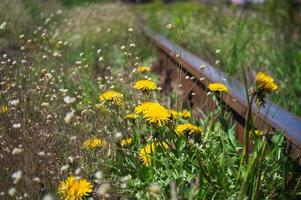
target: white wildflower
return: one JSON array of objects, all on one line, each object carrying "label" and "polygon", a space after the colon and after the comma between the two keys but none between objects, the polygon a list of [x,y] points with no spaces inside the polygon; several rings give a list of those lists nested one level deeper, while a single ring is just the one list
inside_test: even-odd
[{"label": "white wildflower", "polygon": [[65,165],[61,167],[60,170],[61,172],[66,171],[69,167],[69,165]]},{"label": "white wildflower", "polygon": [[102,172],[101,171],[97,171],[94,176],[96,176],[94,177],[98,180],[101,180],[102,176]]},{"label": "white wildflower", "polygon": [[14,179],[13,183],[15,184],[19,182],[19,181],[22,177],[22,172],[23,171],[19,170],[15,172],[10,176]]},{"label": "white wildflower", "polygon": [[81,171],[81,168],[80,167],[75,170],[75,175],[78,175],[76,176],[80,175]]},{"label": "white wildflower", "polygon": [[121,182],[129,182],[132,178],[133,177],[129,174],[130,175],[127,175],[121,178],[120,181]]},{"label": "white wildflower", "polygon": [[43,198],[42,200],[54,200],[54,197],[50,194],[46,194]]},{"label": "white wildflower", "polygon": [[202,70],[206,67],[205,66],[203,63],[200,67],[201,71]]},{"label": "white wildflower", "polygon": [[8,191],[8,193],[10,196],[14,196],[16,192],[16,189],[12,187],[12,189],[11,187]]},{"label": "white wildflower", "polygon": [[74,111],[73,111],[66,113],[66,116],[64,118],[65,123],[68,124],[72,121],[71,120],[74,116]]},{"label": "white wildflower", "polygon": [[17,99],[13,100],[12,100],[8,102],[10,104],[8,105],[14,106],[18,105],[20,101]]},{"label": "white wildflower", "polygon": [[12,152],[12,156],[13,155],[19,154],[23,152],[23,149],[21,148],[14,148]]},{"label": "white wildflower", "polygon": [[171,24],[168,24],[166,25],[167,29],[171,29],[175,28],[175,25],[170,23]]},{"label": "white wildflower", "polygon": [[73,163],[74,162],[74,158],[70,156],[68,158],[69,163]]},{"label": "white wildflower", "polygon": [[40,178],[38,177],[34,177],[33,180],[35,182],[40,182]]},{"label": "white wildflower", "polygon": [[96,191],[99,196],[103,196],[107,194],[106,193],[110,190],[110,186],[111,187],[109,183],[105,183],[101,185],[100,186],[97,190],[98,191]]},{"label": "white wildflower", "polygon": [[153,183],[149,185],[148,189],[151,194],[159,194],[161,192],[161,188],[158,184],[154,183]]},{"label": "white wildflower", "polygon": [[6,29],[7,23],[6,21],[5,21],[1,23],[0,26],[0,30],[2,30]]},{"label": "white wildflower", "polygon": [[76,61],[75,64],[77,65],[81,65],[82,63],[82,61]]},{"label": "white wildflower", "polygon": [[116,140],[118,140],[122,138],[123,134],[120,132],[116,132],[115,137]]},{"label": "white wildflower", "polygon": [[21,127],[21,123],[15,123],[14,125],[13,123],[13,128],[16,129],[22,128]]},{"label": "white wildflower", "polygon": [[64,96],[64,101],[66,104],[70,104],[75,102],[76,100],[76,98],[74,97],[66,96],[65,98]]}]

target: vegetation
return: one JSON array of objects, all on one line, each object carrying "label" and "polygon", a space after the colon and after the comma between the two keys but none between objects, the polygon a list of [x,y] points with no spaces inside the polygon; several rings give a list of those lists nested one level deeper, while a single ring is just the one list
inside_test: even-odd
[{"label": "vegetation", "polygon": [[[235,126],[232,122],[231,115],[224,107],[218,98],[229,90],[223,83],[214,83],[209,86],[208,94],[217,105],[217,109],[211,113],[204,119],[197,119],[187,104],[175,104],[179,91],[175,90],[170,94],[164,95],[159,85],[157,76],[152,73],[149,66],[155,61],[154,49],[143,36],[139,28],[139,21],[134,13],[133,7],[117,3],[87,4],[71,7],[63,7],[58,1],[49,1],[39,4],[33,4],[34,1],[18,1],[9,12],[16,13],[23,17],[15,19],[11,17],[5,7],[1,7],[0,30],[1,38],[4,42],[0,52],[0,172],[0,198],[8,199],[147,199],[300,199],[300,176],[294,173],[297,167],[294,162],[284,155],[284,139],[282,133],[273,133],[254,129],[254,119],[249,115],[245,130],[245,137],[253,140],[253,151],[248,155],[249,141],[245,139],[243,144],[238,143],[235,134]],[[249,84],[255,89],[250,96],[250,106],[254,100],[260,109],[264,104],[265,97],[283,86],[264,72],[259,72],[255,81]],[[175,37],[175,31],[168,30],[171,37]],[[182,29],[176,25],[176,32]]]},{"label": "vegetation", "polygon": [[[138,13],[145,17],[146,24],[154,30],[158,31],[177,42],[180,40],[182,46],[204,59],[213,65],[218,67],[226,73],[239,79],[243,82],[241,78],[242,71],[246,71],[248,80],[254,80],[257,70],[267,71],[275,77],[280,86],[280,92],[272,97],[273,101],[280,104],[284,107],[298,115],[301,115],[300,104],[300,97],[301,91],[298,84],[300,81],[301,51],[300,46],[301,42],[300,33],[300,20],[294,19],[289,2],[280,0],[281,1],[269,1],[265,4],[260,6],[253,6],[244,11],[241,7],[226,7],[222,4],[212,5],[187,2],[181,2],[170,4],[163,4],[159,2],[143,5],[138,9]],[[166,29],[166,25],[171,23],[176,26],[178,30],[178,35],[174,34]],[[290,96],[289,100],[286,96]]]}]

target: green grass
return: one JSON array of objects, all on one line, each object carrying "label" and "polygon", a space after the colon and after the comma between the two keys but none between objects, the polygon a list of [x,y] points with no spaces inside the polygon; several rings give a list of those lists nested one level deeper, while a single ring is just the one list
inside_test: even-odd
[{"label": "green grass", "polygon": [[[154,30],[159,32],[176,42],[179,40],[173,31],[167,30],[166,25],[171,23],[176,25],[182,41],[182,46],[186,48],[220,69],[230,76],[242,80],[240,75],[242,71],[246,71],[248,75],[248,80],[253,80],[257,71],[261,70],[266,72],[274,77],[279,86],[279,92],[271,97],[274,102],[299,115],[301,114],[300,105],[300,97],[301,91],[299,85],[301,77],[300,73],[301,59],[300,37],[293,37],[292,35],[300,34],[298,27],[298,22],[293,23],[290,18],[291,13],[286,3],[280,4],[271,2],[263,7],[255,7],[240,16],[237,13],[237,8],[234,6],[224,10],[223,4],[215,6],[197,3],[183,2],[169,4],[155,3],[142,5],[137,8],[139,14],[144,17],[147,25]],[[221,50],[219,54],[215,53],[217,49]],[[215,64],[217,59],[220,64]]]}]

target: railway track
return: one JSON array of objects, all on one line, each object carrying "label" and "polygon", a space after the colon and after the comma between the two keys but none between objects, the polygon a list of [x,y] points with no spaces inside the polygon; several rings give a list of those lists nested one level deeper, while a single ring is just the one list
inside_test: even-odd
[{"label": "railway track", "polygon": [[[233,119],[236,123],[236,134],[239,141],[242,142],[248,106],[245,86],[238,81],[228,77],[222,72],[209,64],[202,59],[186,50],[179,47],[166,38],[159,34],[154,32],[143,26],[143,33],[155,44],[157,51],[157,62],[153,65],[153,70],[159,73],[161,78],[161,84],[164,90],[170,90],[177,80],[181,86],[182,93],[179,99],[189,104],[193,110],[200,110],[205,113],[212,111],[215,107],[213,100],[207,95],[208,89],[208,85],[213,82],[223,82],[228,88],[228,93],[222,96],[221,99],[227,106],[232,114]],[[271,132],[278,131],[283,132],[286,140],[285,149],[285,153],[297,161],[301,167],[301,118],[272,102],[267,99],[266,106],[260,109],[255,125],[257,129]],[[252,113],[255,117],[257,111],[255,103],[252,108]],[[180,57],[178,55],[181,50]]]}]

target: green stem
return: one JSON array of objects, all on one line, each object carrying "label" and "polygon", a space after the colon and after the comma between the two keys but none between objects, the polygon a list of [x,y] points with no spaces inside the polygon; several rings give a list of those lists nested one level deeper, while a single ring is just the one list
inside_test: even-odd
[{"label": "green stem", "polygon": [[243,147],[242,162],[244,161],[244,157],[246,159],[246,163],[248,163],[248,161],[249,155],[248,157],[249,147],[250,131],[251,126],[252,122],[252,106],[254,98],[254,95],[252,95],[251,98],[250,105],[249,103],[247,114],[245,126],[244,135]]},{"label": "green stem", "polygon": [[249,103],[247,113],[246,119],[244,132],[243,147],[243,151],[241,157],[240,163],[236,180],[238,182],[239,179],[241,174],[240,172],[246,158],[246,163],[248,163],[249,157],[248,153],[249,149],[248,146],[249,142],[249,138],[250,126],[252,118],[251,116],[252,106],[255,95],[253,94]]},{"label": "green stem", "polygon": [[255,187],[255,192],[253,188],[252,196],[252,200],[253,200],[257,199],[259,190],[261,183],[262,166],[263,166],[264,159],[267,146],[267,142],[265,138],[262,140],[264,140],[263,143],[264,141],[261,153],[259,162],[259,166],[257,178],[255,184],[252,186]]}]

